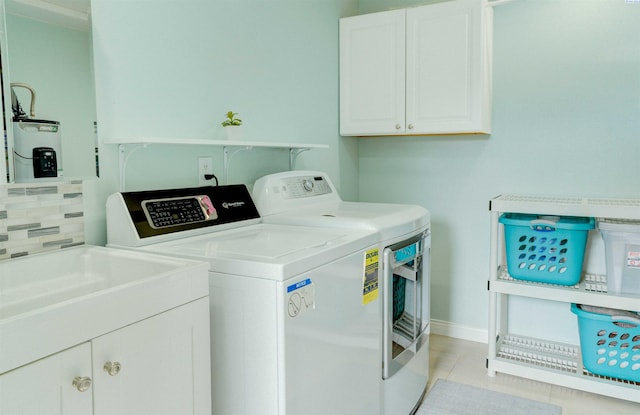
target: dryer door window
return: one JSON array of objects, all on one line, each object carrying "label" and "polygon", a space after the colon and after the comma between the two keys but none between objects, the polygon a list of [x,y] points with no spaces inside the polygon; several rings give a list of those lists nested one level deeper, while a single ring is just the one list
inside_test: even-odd
[{"label": "dryer door window", "polygon": [[428,312],[423,311],[428,309],[428,275],[429,248],[425,248],[429,240],[428,234],[423,234],[386,248],[383,254],[383,275],[384,281],[383,304],[383,379],[388,378],[398,371],[403,365],[410,361],[413,356],[426,342],[426,331],[429,320]]}]

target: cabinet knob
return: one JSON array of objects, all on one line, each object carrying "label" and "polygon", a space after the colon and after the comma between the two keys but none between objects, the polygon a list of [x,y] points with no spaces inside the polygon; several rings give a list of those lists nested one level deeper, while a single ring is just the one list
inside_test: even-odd
[{"label": "cabinet knob", "polygon": [[113,362],[109,361],[104,364],[103,369],[111,376],[115,376],[120,372],[121,368],[121,363],[119,362]]},{"label": "cabinet knob", "polygon": [[72,385],[75,388],[80,392],[84,392],[88,390],[91,386],[92,381],[91,378],[87,377],[76,376],[73,380]]},{"label": "cabinet knob", "polygon": [[395,126],[396,130],[400,130],[401,129],[401,125],[400,124],[396,124]]},{"label": "cabinet knob", "polygon": [[413,129],[414,127],[414,125],[413,124],[409,124],[408,127],[409,129]]}]

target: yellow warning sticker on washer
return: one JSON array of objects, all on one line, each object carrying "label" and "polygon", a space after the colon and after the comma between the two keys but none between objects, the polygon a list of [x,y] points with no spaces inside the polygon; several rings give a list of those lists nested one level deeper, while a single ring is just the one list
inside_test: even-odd
[{"label": "yellow warning sticker on washer", "polygon": [[377,299],[379,294],[378,288],[379,282],[379,248],[365,251],[364,273],[363,278],[363,304],[367,304]]}]

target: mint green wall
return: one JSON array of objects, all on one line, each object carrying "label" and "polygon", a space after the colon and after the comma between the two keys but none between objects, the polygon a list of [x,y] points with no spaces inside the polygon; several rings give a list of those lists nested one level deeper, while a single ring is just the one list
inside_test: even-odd
[{"label": "mint green wall", "polygon": [[[640,192],[637,181],[640,176],[640,38],[640,4],[614,0],[517,0],[494,8],[494,54],[493,133],[489,136],[448,136],[384,138],[361,140],[359,144],[360,200],[417,203],[430,209],[433,223],[432,317],[467,327],[486,329],[488,312],[486,282],[489,270],[489,199],[502,193],[550,195],[578,195],[639,198]],[[381,2],[361,0],[361,8],[376,11],[366,5]]]},{"label": "mint green wall", "polygon": [[[223,138],[220,123],[229,109],[238,112],[244,121],[245,140],[326,144],[330,148],[305,152],[298,159],[297,169],[326,170],[341,187],[341,192],[349,199],[357,199],[357,139],[339,139],[338,124],[338,17],[354,13],[357,7],[356,0],[153,0],[119,1],[93,0],[92,9],[99,132],[100,139],[147,136],[160,137]],[[153,146],[135,151],[129,159],[126,177],[126,190],[197,186],[197,156],[213,156],[215,175],[222,177],[222,149],[218,147]],[[286,150],[256,149],[234,155],[229,172],[229,182],[251,184],[261,175],[288,169],[288,154]],[[118,190],[117,146],[101,144],[101,178],[94,190],[102,203],[107,195]],[[99,228],[93,237],[96,242],[104,242],[104,230]],[[96,226],[103,218],[104,212],[96,211]]]},{"label": "mint green wall", "polygon": [[[94,142],[95,100],[90,53],[91,43],[91,36],[89,32],[70,29],[55,25],[44,23],[18,16],[6,14],[7,27],[9,72],[10,81],[27,83],[36,90],[35,118],[59,121],[61,128],[64,174],[68,177],[84,177],[95,173],[95,164],[93,160]],[[28,113],[30,104],[30,94],[25,88],[15,88],[24,111]]]},{"label": "mint green wall", "polygon": [[[169,137],[223,138],[221,123],[227,110],[238,112],[244,121],[244,138],[249,140],[330,144],[331,149],[303,153],[297,168],[324,168],[339,180],[338,148],[345,145],[338,140],[337,99],[337,28],[342,2],[337,0],[323,1],[163,1],[109,2],[97,0],[92,4],[101,138],[146,136]],[[137,152],[130,164],[127,177],[127,188],[186,185],[193,185],[196,178],[196,155],[213,155],[217,173],[220,177],[222,155],[219,148],[182,149],[170,147]],[[250,183],[262,174],[287,168],[288,157],[285,150],[272,151],[257,149],[250,153],[237,154],[231,167],[230,181]],[[349,152],[355,151],[356,145],[352,144]]]},{"label": "mint green wall", "polygon": [[449,0],[360,0],[358,4],[358,14],[363,14],[410,7],[425,5],[433,3],[443,2]]}]

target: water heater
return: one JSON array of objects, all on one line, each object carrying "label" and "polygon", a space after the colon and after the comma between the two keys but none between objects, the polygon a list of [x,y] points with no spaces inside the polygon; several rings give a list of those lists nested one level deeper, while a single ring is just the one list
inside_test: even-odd
[{"label": "water heater", "polygon": [[31,119],[13,121],[14,145],[14,167],[16,180],[33,179],[51,177],[61,177],[63,173],[61,155],[61,138],[60,125],[58,121]]},{"label": "water heater", "polygon": [[[36,96],[35,91],[30,85],[23,83],[11,83],[11,91],[13,118],[13,131],[14,139],[13,154],[15,181],[62,176],[61,142],[60,123],[55,121],[35,119],[35,102]],[[14,91],[14,87],[26,88],[31,93],[30,117],[24,112]]]}]

